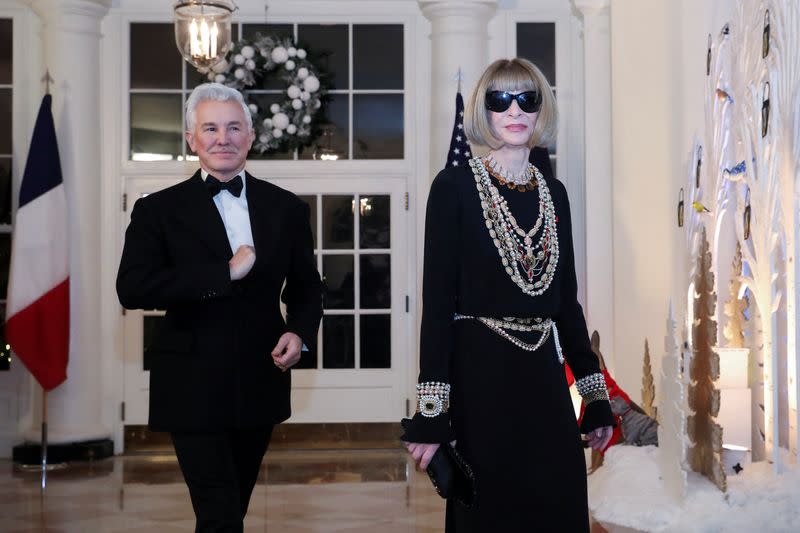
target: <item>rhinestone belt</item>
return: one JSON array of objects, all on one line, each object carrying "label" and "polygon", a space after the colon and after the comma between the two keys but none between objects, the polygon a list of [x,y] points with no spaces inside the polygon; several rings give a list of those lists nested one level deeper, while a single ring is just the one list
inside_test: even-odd
[{"label": "rhinestone belt", "polygon": [[[504,317],[502,319],[464,315],[457,313],[454,316],[454,321],[463,320],[477,320],[503,338],[507,340],[522,350],[533,352],[540,348],[548,340],[551,330],[555,342],[556,352],[560,363],[564,364],[564,359],[555,322],[551,319]],[[509,332],[541,332],[539,339],[534,343],[528,343]]]}]

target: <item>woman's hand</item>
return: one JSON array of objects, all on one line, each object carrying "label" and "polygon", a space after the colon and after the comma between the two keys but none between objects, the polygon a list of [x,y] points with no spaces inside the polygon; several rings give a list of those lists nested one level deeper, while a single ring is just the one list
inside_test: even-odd
[{"label": "woman's hand", "polygon": [[433,444],[429,443],[406,443],[406,447],[420,470],[426,470],[433,456],[440,446],[438,443]]},{"label": "woman's hand", "polygon": [[606,448],[613,434],[613,426],[605,426],[596,429],[587,434],[589,446],[590,446],[597,451],[601,451]]}]

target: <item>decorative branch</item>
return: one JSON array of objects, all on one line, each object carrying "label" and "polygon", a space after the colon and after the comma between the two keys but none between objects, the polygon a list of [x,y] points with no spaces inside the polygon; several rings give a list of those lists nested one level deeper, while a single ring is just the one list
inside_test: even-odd
[{"label": "decorative branch", "polygon": [[727,342],[727,347],[738,348],[744,348],[744,331],[746,327],[746,316],[748,301],[742,296],[740,299],[740,294],[742,290],[742,283],[741,279],[743,267],[742,258],[742,251],[740,243],[737,241],[736,249],[731,269],[731,280],[729,286],[729,300],[724,307],[724,312],[727,319],[723,334]]},{"label": "decorative branch", "polygon": [[657,410],[654,405],[655,395],[655,386],[651,366],[650,354],[648,340],[645,338],[645,347],[643,367],[642,388],[642,408],[649,417],[656,419],[657,417]]},{"label": "decorative branch", "polygon": [[713,384],[719,377],[719,355],[715,352],[717,324],[714,315],[716,307],[716,295],[714,291],[714,277],[711,267],[711,257],[705,227],[701,234],[701,244],[695,283],[694,308],[694,322],[692,326],[692,337],[693,355],[690,368],[691,384],[689,390],[689,407],[695,413],[688,418],[688,434],[693,444],[689,451],[689,464],[693,470],[706,476],[722,491],[726,491],[727,485],[726,476],[721,465],[722,429],[715,421],[720,405],[720,394]]}]

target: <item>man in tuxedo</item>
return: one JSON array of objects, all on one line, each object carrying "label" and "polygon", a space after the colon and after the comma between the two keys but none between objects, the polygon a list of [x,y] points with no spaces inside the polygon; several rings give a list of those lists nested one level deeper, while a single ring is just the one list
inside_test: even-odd
[{"label": "man in tuxedo", "polygon": [[[240,532],[273,426],[290,417],[290,368],[298,362],[305,345],[314,346],[322,313],[321,284],[314,255],[308,205],[289,192],[244,172],[246,158],[255,136],[250,113],[239,91],[219,84],[198,85],[187,100],[185,137],[191,149],[199,156],[200,168],[189,180],[139,199],[133,207],[117,278],[117,291],[121,304],[127,309],[166,309],[163,325],[148,349],[151,355],[149,425],[152,430],[170,432],[196,515],[196,532]],[[281,299],[286,304],[286,320],[279,309]]]}]

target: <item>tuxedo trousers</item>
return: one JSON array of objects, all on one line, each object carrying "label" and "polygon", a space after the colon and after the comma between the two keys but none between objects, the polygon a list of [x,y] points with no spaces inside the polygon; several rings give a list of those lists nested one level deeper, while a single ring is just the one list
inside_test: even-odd
[{"label": "tuxedo trousers", "polygon": [[263,428],[201,432],[172,432],[171,436],[178,461],[189,491],[196,519],[196,533],[238,533],[243,531],[243,524],[252,492],[257,480],[262,460],[270,442],[273,426]]}]

